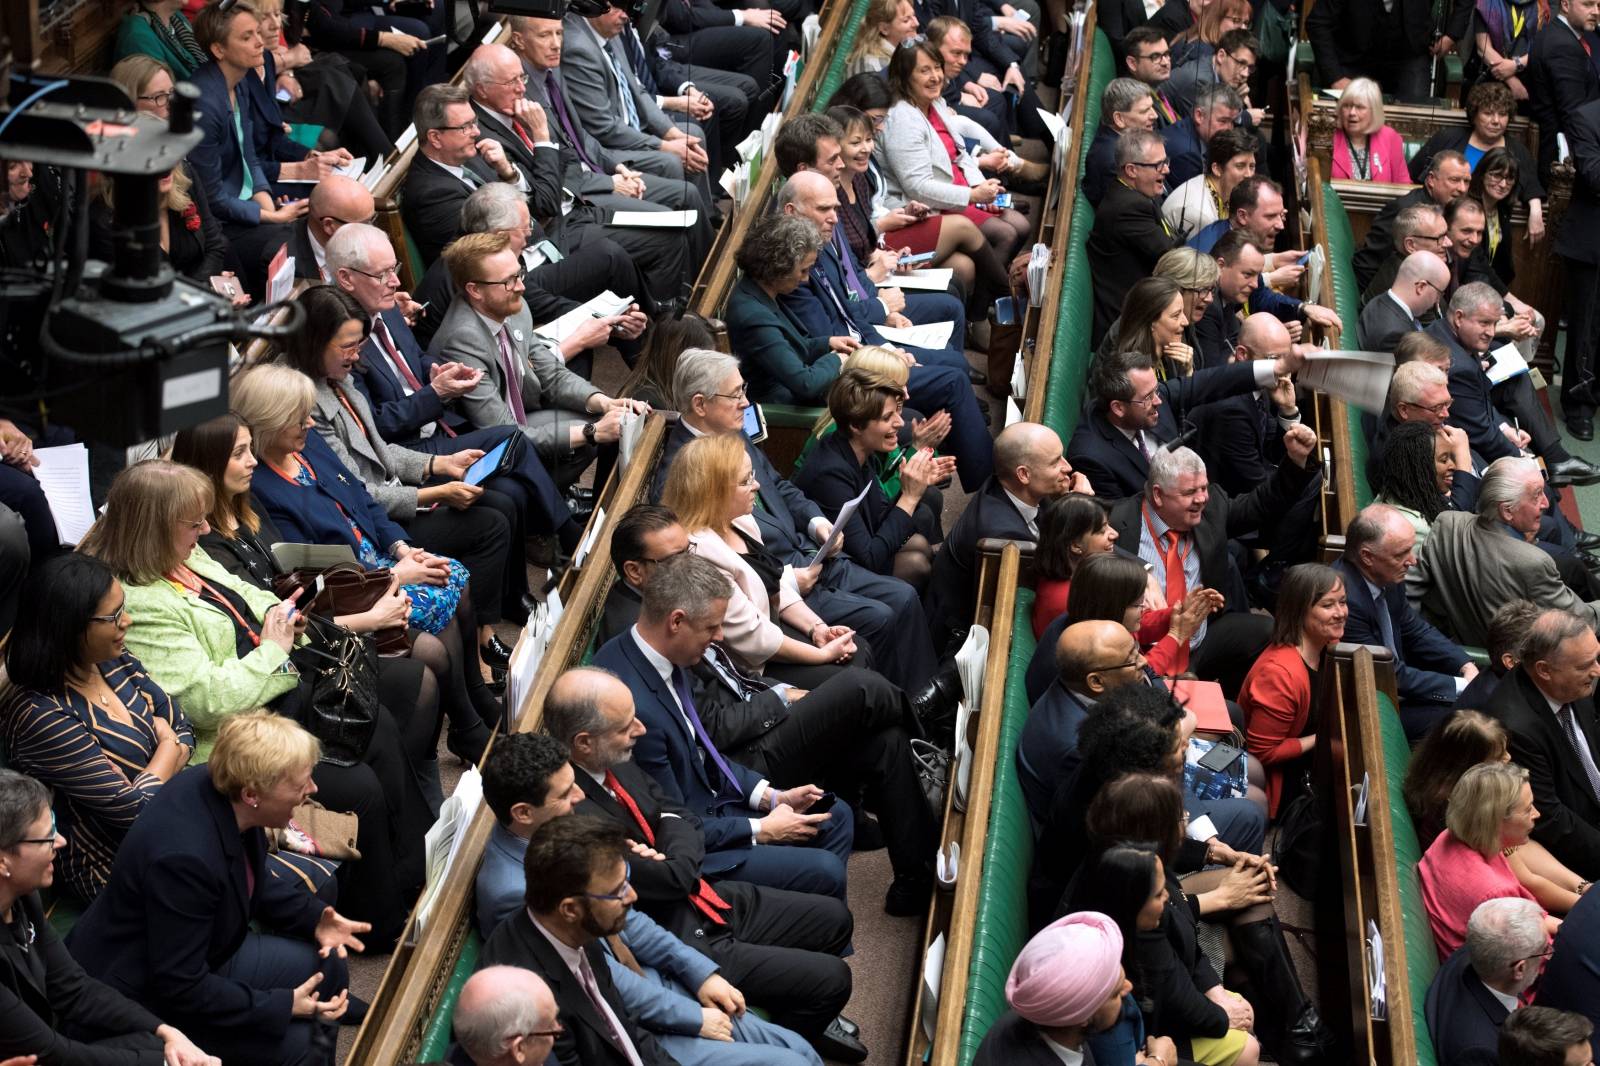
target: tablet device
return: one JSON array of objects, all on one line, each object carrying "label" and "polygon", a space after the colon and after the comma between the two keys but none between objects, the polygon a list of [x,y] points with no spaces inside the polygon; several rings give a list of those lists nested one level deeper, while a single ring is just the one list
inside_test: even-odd
[{"label": "tablet device", "polygon": [[470,466],[463,479],[467,485],[477,485],[497,473],[512,438],[508,437],[486,453]]},{"label": "tablet device", "polygon": [[761,443],[767,437],[767,428],[762,410],[759,404],[752,403],[746,409],[743,416],[743,432],[752,443]]}]

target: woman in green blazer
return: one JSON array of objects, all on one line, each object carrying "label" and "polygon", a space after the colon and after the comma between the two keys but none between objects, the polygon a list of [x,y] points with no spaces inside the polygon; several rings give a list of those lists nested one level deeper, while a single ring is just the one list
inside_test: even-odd
[{"label": "woman in green blazer", "polygon": [[124,17],[119,25],[113,49],[113,63],[133,54],[148,55],[164,63],[178,80],[185,80],[210,59],[200,48],[187,21],[181,13],[184,0],[141,0]]}]

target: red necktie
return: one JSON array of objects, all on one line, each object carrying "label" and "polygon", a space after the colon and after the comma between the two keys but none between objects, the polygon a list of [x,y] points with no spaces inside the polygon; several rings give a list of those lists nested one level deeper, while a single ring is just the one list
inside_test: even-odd
[{"label": "red necktie", "polygon": [[[721,898],[705,880],[701,878],[689,899],[690,903],[716,925],[726,925],[726,920],[718,911],[731,909],[731,905]],[[637,804],[622,786],[612,771],[607,769],[604,778],[604,785],[611,792],[630,814],[644,837],[646,845],[653,846],[655,841],[654,833]]]},{"label": "red necktie", "polygon": [[527,149],[532,153],[535,149],[535,144],[523,123],[517,119],[512,119],[512,128]]},{"label": "red necktie", "polygon": [[[1181,549],[1182,539],[1177,531],[1168,530],[1164,535],[1163,555],[1165,578],[1165,594],[1169,608],[1176,610],[1186,596],[1186,580],[1184,568],[1184,553]],[[1175,662],[1175,673],[1183,673],[1187,668],[1190,649],[1187,641],[1177,641],[1178,647]]]},{"label": "red necktie", "polygon": [[[420,391],[424,387],[411,370],[406,360],[400,355],[382,318],[375,318],[374,332],[391,363],[413,393]],[[458,435],[441,419],[436,422],[439,429],[450,438]]]},{"label": "red necktie", "polygon": [[1592,57],[1592,48],[1587,38],[1580,36],[1579,40],[1587,56]]}]

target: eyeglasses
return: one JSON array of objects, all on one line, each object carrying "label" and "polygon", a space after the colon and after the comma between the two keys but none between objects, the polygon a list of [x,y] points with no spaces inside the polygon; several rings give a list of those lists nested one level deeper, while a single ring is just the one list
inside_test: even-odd
[{"label": "eyeglasses", "polygon": [[479,285],[488,286],[495,285],[504,287],[508,293],[515,291],[516,286],[521,285],[527,275],[525,270],[520,269],[506,278],[498,280],[484,279],[477,279],[474,283]]},{"label": "eyeglasses", "polygon": [[738,488],[751,488],[758,485],[758,480],[752,471],[738,482]]},{"label": "eyeglasses", "polygon": [[1429,413],[1441,419],[1448,416],[1450,409],[1450,400],[1434,405],[1423,405],[1408,401],[1401,401],[1397,406],[1409,406]]},{"label": "eyeglasses", "polygon": [[1171,56],[1170,50],[1166,50],[1159,52],[1146,54],[1141,56],[1135,57],[1137,61],[1154,61],[1169,60]]},{"label": "eyeglasses", "polygon": [[1449,234],[1446,232],[1436,235],[1430,235],[1418,233],[1413,235],[1413,239],[1420,240],[1429,241],[1436,244],[1445,241]]},{"label": "eyeglasses", "polygon": [[365,336],[362,339],[348,344],[339,344],[335,346],[339,352],[347,354],[354,354],[358,352],[365,342]]},{"label": "eyeglasses", "polygon": [[126,613],[126,602],[125,599],[113,613],[106,615],[93,615],[89,617],[89,621],[105,623],[115,625],[119,623]]},{"label": "eyeglasses", "polygon": [[36,838],[26,838],[15,841],[11,847],[29,844],[37,845],[42,844],[54,845],[57,838],[57,822],[55,813],[52,809],[51,814],[50,834],[46,837]]},{"label": "eyeglasses", "polygon": [[736,401],[745,401],[748,397],[748,389],[747,384],[740,384],[742,385],[731,393],[715,393],[711,394],[713,398],[721,398]]},{"label": "eyeglasses", "polygon": [[1125,662],[1111,666],[1098,668],[1090,672],[1099,673],[1107,673],[1129,668],[1136,667],[1139,661],[1137,652],[1135,652],[1135,657],[1131,658]]},{"label": "eyeglasses", "polygon": [[139,95],[137,100],[151,103],[158,107],[165,107],[169,101],[176,93],[171,90],[156,93]]},{"label": "eyeglasses", "polygon": [[1210,287],[1198,287],[1194,288],[1181,288],[1182,295],[1196,299],[1204,298],[1212,295],[1214,290]]},{"label": "eyeglasses", "polygon": [[1160,160],[1152,162],[1130,161],[1130,164],[1142,168],[1150,168],[1158,170],[1170,169],[1170,161],[1166,157]]},{"label": "eyeglasses", "polygon": [[1150,405],[1158,401],[1159,397],[1159,390],[1155,390],[1141,398],[1138,397],[1132,398],[1124,402],[1137,406],[1145,406]]},{"label": "eyeglasses", "polygon": [[205,528],[207,521],[204,517],[199,520],[179,520],[179,525],[189,530],[197,532]]},{"label": "eyeglasses", "polygon": [[1545,950],[1539,953],[1521,957],[1518,961],[1526,961],[1545,958],[1552,956],[1555,950],[1553,944]]},{"label": "eyeglasses", "polygon": [[553,1030],[539,1030],[513,1034],[505,1039],[507,1044],[519,1039],[534,1037],[541,1037],[555,1039],[565,1032],[564,1027],[557,1021]]},{"label": "eyeglasses", "polygon": [[658,564],[667,560],[689,553],[693,551],[692,543],[681,550],[667,554],[658,559],[644,559],[636,560],[642,565],[646,564],[653,565]]},{"label": "eyeglasses", "polygon": [[383,282],[390,279],[399,280],[397,265],[396,263],[377,272],[371,272],[352,267],[347,268],[354,272],[376,281]]},{"label": "eyeglasses", "polygon": [[609,901],[620,902],[626,898],[631,884],[631,863],[625,863],[625,877],[617,893],[594,893],[586,892],[582,894],[588,898]]},{"label": "eyeglasses", "polygon": [[461,124],[436,127],[437,130],[444,131],[457,131],[476,130],[480,127],[477,119],[473,119]]},{"label": "eyeglasses", "polygon": [[517,85],[526,85],[529,80],[527,73],[522,73],[508,79],[486,82],[485,84],[498,86]]},{"label": "eyeglasses", "polygon": [[1255,61],[1248,61],[1237,57],[1229,53],[1223,53],[1230,61],[1247,72],[1253,72],[1257,65]]},{"label": "eyeglasses", "polygon": [[1422,279],[1422,283],[1435,291],[1442,300],[1446,294],[1446,290],[1440,286],[1426,279]]},{"label": "eyeglasses", "polygon": [[369,215],[365,218],[358,220],[349,220],[336,215],[322,215],[313,217],[315,221],[323,221],[332,220],[344,225],[365,224],[369,225],[373,223],[375,219],[375,213]]}]

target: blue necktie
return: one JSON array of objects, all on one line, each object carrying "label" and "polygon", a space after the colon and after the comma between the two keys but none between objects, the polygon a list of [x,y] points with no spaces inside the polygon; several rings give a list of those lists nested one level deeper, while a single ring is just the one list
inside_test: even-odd
[{"label": "blue necktie", "polygon": [[606,43],[603,48],[617,79],[626,119],[633,129],[642,129],[640,119],[633,97],[631,86],[624,67],[615,50]]},{"label": "blue necktie", "polygon": [[630,22],[618,38],[633,70],[645,92],[654,97],[660,92],[653,73],[648,64],[645,52],[636,30]]}]

